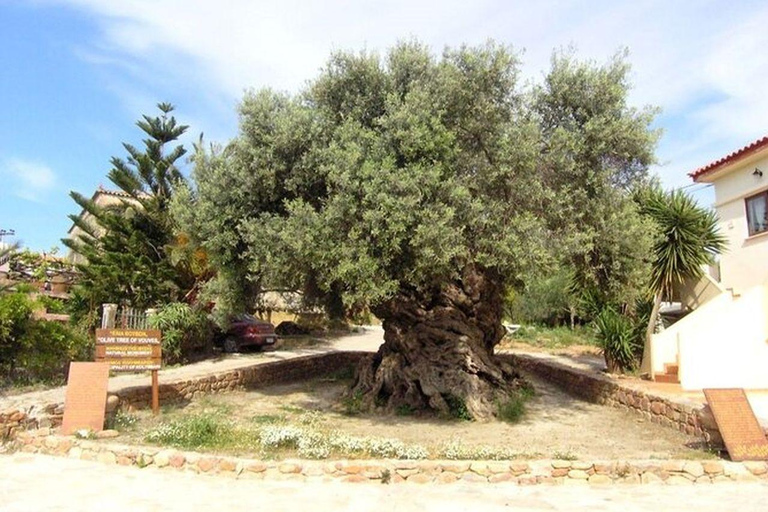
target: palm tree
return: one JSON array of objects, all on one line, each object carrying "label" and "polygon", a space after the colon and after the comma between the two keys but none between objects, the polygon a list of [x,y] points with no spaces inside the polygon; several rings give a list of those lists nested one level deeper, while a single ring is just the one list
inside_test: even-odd
[{"label": "palm tree", "polygon": [[726,247],[726,238],[718,232],[716,214],[711,210],[703,208],[684,192],[680,190],[666,192],[656,185],[640,191],[635,195],[642,214],[649,216],[659,228],[659,237],[653,248],[650,291],[653,295],[653,306],[646,332],[641,371],[653,376],[650,344],[658,318],[661,301],[666,297],[670,297],[674,287],[690,279],[698,279],[704,275],[704,266],[712,262],[714,255],[721,253]]}]

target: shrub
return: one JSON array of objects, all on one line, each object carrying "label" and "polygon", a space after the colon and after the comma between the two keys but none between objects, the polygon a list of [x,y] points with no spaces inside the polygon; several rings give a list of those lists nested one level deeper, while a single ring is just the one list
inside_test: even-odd
[{"label": "shrub", "polygon": [[514,323],[530,323],[554,326],[567,323],[570,318],[571,307],[576,303],[570,290],[571,274],[566,270],[559,270],[554,273],[545,277],[534,278],[523,290],[516,291],[510,291],[505,299],[505,316]]},{"label": "shrub", "polygon": [[638,335],[638,328],[631,318],[618,312],[613,307],[605,307],[595,318],[593,322],[599,344],[603,352],[609,373],[624,372],[636,368],[638,355],[642,349],[642,340]]},{"label": "shrub", "polygon": [[471,421],[474,419],[468,409],[464,400],[460,397],[450,394],[443,394],[442,396],[446,403],[449,409],[449,413],[452,418],[467,421]]},{"label": "shrub", "polygon": [[61,383],[71,360],[89,359],[91,343],[86,335],[71,327],[60,323],[34,319],[32,313],[41,306],[24,292],[18,292],[0,295],[0,379],[15,384],[29,384],[37,382],[52,383]]},{"label": "shrub", "polygon": [[163,423],[146,434],[146,440],[153,443],[168,445],[188,449],[195,449],[205,447],[217,447],[228,437],[231,427],[217,417],[208,415],[195,415],[180,420]]},{"label": "shrub", "polygon": [[170,303],[161,308],[158,312],[150,317],[149,321],[150,327],[162,330],[162,340],[163,358],[166,363],[177,363],[186,361],[196,354],[206,354],[211,351],[213,340],[213,324],[206,313],[183,303]]},{"label": "shrub", "polygon": [[533,396],[533,389],[525,387],[512,393],[507,401],[499,403],[497,407],[497,415],[500,420],[512,423],[519,421],[524,415],[526,410],[525,405],[528,400]]}]

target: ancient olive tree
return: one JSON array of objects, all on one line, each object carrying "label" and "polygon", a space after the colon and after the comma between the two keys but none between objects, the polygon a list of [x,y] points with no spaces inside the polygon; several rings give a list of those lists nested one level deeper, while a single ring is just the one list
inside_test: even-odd
[{"label": "ancient olive tree", "polygon": [[[447,412],[459,406],[475,418],[489,418],[522,381],[514,370],[494,357],[494,348],[502,337],[502,299],[506,286],[523,281],[529,269],[550,261],[559,247],[574,247],[574,223],[561,209],[570,205],[567,195],[590,184],[568,176],[575,169],[612,188],[626,168],[642,170],[631,145],[621,145],[628,132],[648,133],[647,118],[626,107],[626,88],[621,75],[617,95],[601,97],[601,69],[587,67],[583,94],[546,101],[545,93],[520,88],[517,56],[506,48],[494,44],[446,51],[438,58],[416,42],[395,46],[383,60],[371,54],[337,53],[303,93],[291,96],[266,90],[247,94],[240,108],[241,134],[218,154],[199,154],[189,222],[214,262],[233,262],[253,281],[276,283],[298,290],[310,282],[319,290],[339,296],[348,309],[365,304],[384,322],[385,344],[359,368],[353,390],[368,406],[392,409],[401,406]],[[588,125],[593,118],[613,125],[587,126],[588,134],[575,141],[573,122]]]}]

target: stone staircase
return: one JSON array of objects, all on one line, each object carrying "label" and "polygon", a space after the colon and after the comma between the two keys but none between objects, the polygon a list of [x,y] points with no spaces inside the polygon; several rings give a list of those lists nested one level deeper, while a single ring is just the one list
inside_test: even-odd
[{"label": "stone staircase", "polygon": [[674,364],[666,363],[664,365],[664,373],[660,373],[655,374],[654,379],[655,382],[666,383],[680,383],[679,376],[679,364],[675,363]]}]

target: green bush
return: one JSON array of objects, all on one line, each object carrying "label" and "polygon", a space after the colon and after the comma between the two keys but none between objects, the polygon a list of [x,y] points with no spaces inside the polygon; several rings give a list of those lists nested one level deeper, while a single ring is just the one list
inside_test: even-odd
[{"label": "green bush", "polygon": [[524,387],[512,393],[507,401],[499,403],[497,407],[497,415],[500,420],[512,423],[518,422],[524,415],[526,411],[526,403],[534,394],[533,388]]},{"label": "green bush", "polygon": [[569,322],[571,306],[576,303],[570,291],[571,274],[565,270],[560,270],[548,276],[532,279],[523,290],[509,292],[505,300],[505,315],[511,322],[519,324],[541,324],[551,326],[561,325]]},{"label": "green bush", "polygon": [[466,421],[473,421],[474,419],[469,411],[463,398],[450,394],[442,394],[442,396],[448,406],[450,416],[456,419]]},{"label": "green bush", "polygon": [[183,303],[170,303],[161,308],[156,314],[151,316],[149,320],[150,327],[162,330],[162,342],[163,358],[165,362],[170,364],[184,362],[196,355],[208,354],[212,348],[213,340],[213,323],[205,312],[191,307]]},{"label": "green bush", "polygon": [[598,342],[603,351],[609,373],[616,373],[634,370],[637,366],[638,358],[643,346],[642,339],[639,334],[638,324],[630,317],[622,314],[611,307],[606,307],[593,319],[593,325],[595,329]]},{"label": "green bush", "polygon": [[231,425],[218,417],[207,415],[196,415],[165,423],[162,423],[154,429],[147,433],[146,438],[148,442],[188,449],[208,448],[220,446],[228,441],[232,430]]},{"label": "green bush", "polygon": [[62,323],[35,319],[32,313],[43,306],[38,302],[34,301],[25,293],[17,292],[0,295],[0,379],[8,384],[57,383],[62,381],[70,361],[90,359],[91,343],[88,336]]}]

